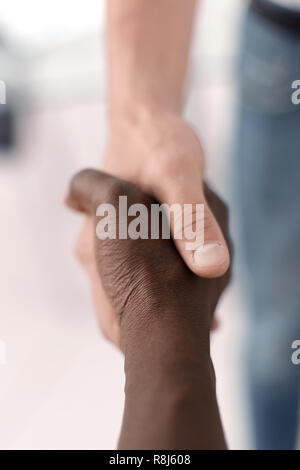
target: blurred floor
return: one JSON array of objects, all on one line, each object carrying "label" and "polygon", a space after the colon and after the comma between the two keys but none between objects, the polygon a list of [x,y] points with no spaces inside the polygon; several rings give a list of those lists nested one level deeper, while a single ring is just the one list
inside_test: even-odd
[{"label": "blurred floor", "polygon": [[[0,448],[109,448],[115,445],[119,429],[123,400],[123,380],[121,355],[103,340],[99,334],[90,300],[87,281],[73,256],[73,247],[79,226],[79,219],[63,207],[62,200],[70,175],[85,162],[97,165],[101,151],[101,134],[98,130],[104,128],[100,106],[90,108],[42,113],[24,117],[24,129],[29,132],[30,138],[25,135],[20,150],[19,159],[1,166],[0,177],[1,216],[1,266],[6,268],[0,270],[1,296],[1,336],[7,343],[7,365],[0,370]],[[97,144],[89,148],[88,142],[95,142],[94,134],[99,136]]]},{"label": "blurred floor", "polygon": [[[44,105],[23,113],[19,125],[22,133],[16,159],[0,163],[1,234],[0,257],[1,261],[0,276],[1,293],[0,304],[0,337],[7,343],[7,366],[0,366],[0,449],[65,449],[114,448],[118,437],[123,407],[123,363],[121,355],[103,339],[98,331],[85,276],[73,256],[73,248],[81,221],[63,207],[62,201],[67,182],[74,171],[84,166],[98,166],[105,144],[105,109],[99,93],[93,101],[83,96],[76,104],[59,103],[59,97],[51,107],[40,91],[37,97]],[[220,22],[220,7],[206,7],[203,30],[210,47],[205,47],[199,35],[199,66],[192,77],[193,93],[190,98],[187,113],[196,124],[203,140],[207,155],[209,179],[225,194],[224,171],[228,162],[226,158],[234,84],[230,75],[219,75],[218,68],[210,75],[204,86],[200,79],[201,63],[212,63],[214,56],[218,65],[220,58],[232,54],[232,45],[208,30],[213,18]],[[243,331],[243,317],[242,310],[233,286],[224,298],[218,310],[222,325],[213,337],[213,353],[216,369],[220,405],[230,448],[244,448],[248,446],[240,382],[240,349]],[[238,5],[238,0],[223,1],[221,25],[228,17],[228,23],[233,24],[230,9],[224,9],[224,5]],[[50,61],[43,60],[42,77]],[[51,55],[51,70],[55,69],[55,56]],[[35,78],[42,67],[37,67]],[[230,34],[231,43],[235,38]]]}]

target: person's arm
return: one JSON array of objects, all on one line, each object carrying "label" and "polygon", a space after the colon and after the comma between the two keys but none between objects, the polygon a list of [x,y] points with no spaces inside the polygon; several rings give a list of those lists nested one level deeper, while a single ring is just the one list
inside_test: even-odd
[{"label": "person's arm", "polygon": [[[224,236],[205,195],[203,180],[204,176],[204,157],[201,144],[193,129],[181,116],[193,20],[195,13],[195,0],[107,0],[109,84],[108,143],[101,169],[111,174],[136,184],[146,193],[161,203],[172,204],[204,204],[204,238],[196,244],[193,250],[186,250],[186,239],[174,239],[177,249],[187,266],[196,274],[203,277],[219,277],[227,271],[229,264],[229,253]],[[101,329],[110,340],[119,345],[120,333],[114,312],[103,291],[92,252],[93,233],[91,221],[88,217],[76,245],[78,257],[84,265],[89,278]],[[170,222],[172,236],[176,232],[174,224],[175,217]]]},{"label": "person's arm", "polygon": [[188,318],[191,312],[183,309],[168,307],[164,310],[157,304],[149,313],[153,320],[149,324],[136,321],[132,324],[132,318],[127,322],[123,322],[121,329],[123,338],[125,361],[125,409],[118,449],[225,449],[226,445],[217,403],[214,371],[210,357],[208,331],[201,330],[191,331],[192,324]]},{"label": "person's arm", "polygon": [[[108,103],[109,135],[108,147],[102,167],[105,171],[135,183],[148,194],[154,197],[161,203],[174,204],[196,203],[205,205],[205,222],[204,247],[202,241],[192,251],[186,250],[186,240],[175,240],[178,250],[186,264],[198,275],[206,277],[216,277],[225,273],[229,265],[229,254],[223,234],[206,200],[203,187],[204,169],[204,158],[201,144],[194,130],[182,117],[182,112],[185,95],[185,87],[194,17],[197,0],[107,0],[109,85]],[[174,236],[175,228],[171,220],[171,231]]]},{"label": "person's arm", "polygon": [[118,120],[118,113],[128,109],[145,110],[150,112],[152,108],[163,109],[180,114],[182,107],[184,95],[184,85],[188,62],[190,44],[196,0],[108,0],[108,43],[110,74],[109,81],[110,103],[113,112]]},{"label": "person's arm", "polygon": [[[217,404],[214,373],[210,355],[209,332],[215,308],[220,296],[229,281],[229,273],[216,279],[202,279],[190,271],[179,256],[172,240],[148,237],[120,239],[116,230],[116,237],[100,237],[94,236],[94,249],[92,253],[101,279],[101,284],[115,314],[115,319],[120,329],[120,345],[125,357],[126,393],[124,418],[119,444],[121,449],[225,449],[225,442]],[[73,178],[67,201],[69,206],[86,213],[92,218],[94,235],[100,219],[96,214],[101,203],[113,205],[117,215],[117,226],[127,227],[132,219],[123,211],[119,212],[119,196],[126,196],[128,208],[135,204],[143,204],[149,216],[147,226],[151,228],[151,204],[156,203],[134,185],[95,170],[85,170]],[[213,192],[206,187],[206,196],[222,229],[227,233],[227,218],[225,206]],[[111,322],[106,329],[107,337],[114,338],[115,324]],[[85,257],[83,263],[89,265]]]}]

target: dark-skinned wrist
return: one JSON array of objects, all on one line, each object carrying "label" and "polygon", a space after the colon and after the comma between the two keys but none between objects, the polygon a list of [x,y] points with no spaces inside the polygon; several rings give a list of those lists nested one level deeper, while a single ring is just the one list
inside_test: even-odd
[{"label": "dark-skinned wrist", "polygon": [[[178,312],[165,311],[149,325],[142,329],[133,327],[130,331],[122,331],[123,349],[125,357],[125,373],[126,377],[125,394],[126,398],[123,425],[119,447],[124,449],[129,448],[169,448],[173,449],[208,448],[213,448],[217,441],[220,448],[226,447],[221,425],[216,426],[219,433],[216,440],[215,423],[220,423],[216,397],[215,376],[209,350],[209,332],[202,332],[189,321],[183,322],[179,319],[184,317]],[[200,433],[204,426],[207,430],[207,434],[201,437]],[[141,424],[143,431],[140,433],[136,431]],[[172,314],[174,321],[169,321]]]},{"label": "dark-skinned wrist", "polygon": [[187,381],[191,374],[205,373],[207,377],[214,381],[214,376],[211,367],[208,314],[197,311],[197,313],[188,309],[180,310],[174,306],[166,306],[165,302],[157,303],[151,302],[150,306],[148,302],[146,308],[141,304],[139,309],[130,307],[130,311],[123,312],[121,323],[121,344],[125,359],[125,371],[128,383],[135,380],[135,375],[142,375],[146,369],[149,378],[151,374],[158,380],[162,377],[169,377],[171,381],[180,375],[183,380],[185,375]]}]

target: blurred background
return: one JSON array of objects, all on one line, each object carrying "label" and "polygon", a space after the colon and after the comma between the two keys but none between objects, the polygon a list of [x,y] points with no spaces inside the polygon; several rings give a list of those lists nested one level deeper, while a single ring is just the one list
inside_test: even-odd
[{"label": "blurred background", "polygon": [[[6,365],[0,365],[0,449],[111,449],[116,447],[123,409],[123,360],[121,354],[102,337],[98,329],[91,301],[87,279],[73,256],[73,248],[81,222],[79,217],[65,209],[62,200],[70,177],[79,168],[99,165],[106,141],[105,0],[54,0],[50,2],[3,0],[0,5],[0,77],[7,85],[6,105],[0,105],[0,218],[1,222],[0,265],[0,339],[6,343]],[[208,165],[208,178],[226,200],[228,192],[227,175],[235,91],[234,68],[239,24],[246,2],[239,0],[203,1],[202,13],[196,21],[186,114],[196,127],[204,144]],[[242,385],[242,349],[245,326],[244,308],[233,282],[219,307],[220,328],[213,336],[213,353],[218,381],[218,396],[229,446],[233,449],[249,448],[248,420]]]}]

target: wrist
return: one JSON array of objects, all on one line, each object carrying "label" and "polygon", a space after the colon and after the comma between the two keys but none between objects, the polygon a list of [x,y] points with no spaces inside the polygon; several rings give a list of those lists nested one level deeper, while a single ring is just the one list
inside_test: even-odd
[{"label": "wrist", "polygon": [[117,101],[111,100],[108,109],[108,114],[109,128],[115,131],[121,127],[125,126],[129,129],[143,128],[153,126],[159,121],[165,117],[172,115],[179,117],[177,112],[169,108],[163,104],[151,99],[147,100],[129,100],[118,100]]},{"label": "wrist", "polygon": [[142,185],[147,180],[145,173],[152,169],[159,170],[160,162],[170,154],[174,154],[176,145],[175,142],[176,136],[180,136],[183,128],[183,122],[179,116],[160,106],[153,102],[149,103],[134,102],[129,105],[119,105],[109,109],[108,143],[106,154],[104,161],[106,171],[139,183],[143,190],[147,192],[147,188]]},{"label": "wrist", "polygon": [[175,307],[171,308],[159,306],[153,306],[152,310],[147,307],[147,311],[125,313],[121,322],[121,343],[125,358],[125,372],[128,383],[135,382],[137,378],[143,377],[144,381],[154,381],[167,380],[171,382],[179,380],[185,383],[197,375],[204,376],[210,379],[215,376],[211,373],[210,342],[209,324],[206,320],[207,315],[202,315],[199,311],[195,314],[187,309],[179,311]]},{"label": "wrist", "polygon": [[115,108],[111,108],[109,112],[109,125],[108,132],[109,136],[108,147],[108,153],[109,157],[118,161],[125,155],[127,166],[133,168],[139,167],[140,162],[147,160],[149,168],[157,169],[162,165],[167,164],[170,160],[174,166],[174,158],[178,158],[179,153],[184,151],[184,157],[189,154],[192,158],[195,152],[199,152],[199,143],[195,133],[188,123],[177,114],[153,102],[147,104],[138,102],[123,107],[119,105]]},{"label": "wrist", "polygon": [[192,353],[190,347],[185,350],[167,347],[158,351],[159,347],[159,343],[152,341],[151,350],[145,351],[145,348],[136,349],[134,352],[132,348],[125,350],[125,359],[124,366],[126,382],[125,390],[127,395],[133,393],[136,395],[140,392],[142,394],[147,390],[153,394],[164,389],[168,394],[170,390],[175,390],[181,393],[189,392],[193,389],[195,385],[201,385],[205,391],[211,391],[215,389],[215,375],[210,354],[206,351],[194,350]]}]

